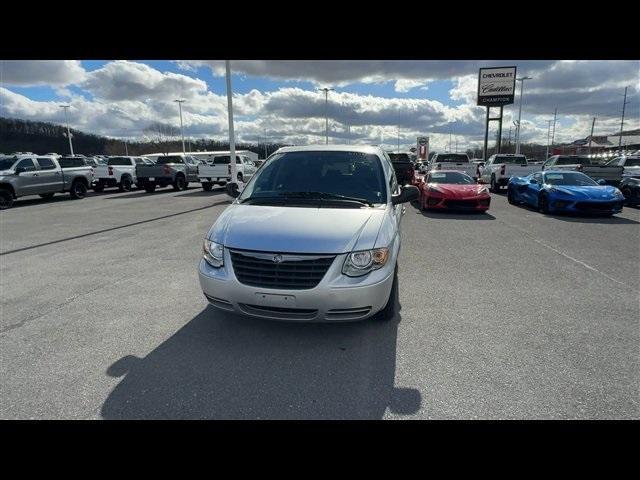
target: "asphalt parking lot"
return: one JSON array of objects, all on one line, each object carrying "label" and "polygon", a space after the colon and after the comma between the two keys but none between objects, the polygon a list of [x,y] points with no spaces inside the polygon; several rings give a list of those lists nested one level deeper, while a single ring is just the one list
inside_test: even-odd
[{"label": "asphalt parking lot", "polygon": [[509,206],[504,195],[495,195],[487,215],[423,213],[407,204],[399,269],[401,314],[394,323],[365,322],[339,325],[274,323],[238,317],[210,308],[201,293],[196,272],[203,235],[229,202],[221,189],[205,192],[195,186],[182,193],[163,188],[154,194],[109,190],[75,202],[60,194],[49,201],[26,198],[0,214],[0,419],[78,419],[203,419],[521,419],[622,419],[639,417],[640,210],[628,208],[614,218],[547,217],[528,208]]}]

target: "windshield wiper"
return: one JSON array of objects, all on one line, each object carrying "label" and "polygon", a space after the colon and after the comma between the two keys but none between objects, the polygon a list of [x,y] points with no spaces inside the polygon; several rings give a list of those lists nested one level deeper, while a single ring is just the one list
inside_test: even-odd
[{"label": "windshield wiper", "polygon": [[336,194],[325,192],[314,192],[303,191],[299,192],[286,192],[280,193],[280,197],[289,198],[322,199],[342,200],[346,201],[357,202],[369,206],[374,206],[374,204],[366,199],[362,198],[353,197]]}]

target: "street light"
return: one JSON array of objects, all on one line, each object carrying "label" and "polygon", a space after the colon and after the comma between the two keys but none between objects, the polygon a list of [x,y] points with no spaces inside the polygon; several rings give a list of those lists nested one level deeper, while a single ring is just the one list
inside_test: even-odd
[{"label": "street light", "polygon": [[72,145],[72,140],[69,125],[67,112],[70,107],[70,105],[60,105],[60,108],[63,108],[65,113],[65,120],[67,131],[67,135],[69,142],[71,156],[74,156],[73,146]]},{"label": "street light", "polygon": [[533,78],[531,77],[523,77],[515,79],[521,82],[520,97],[519,107],[519,111],[517,127],[517,131],[516,154],[520,154],[520,141],[521,121],[522,103],[523,91],[524,81]]},{"label": "street light", "polygon": [[186,101],[183,99],[175,99],[177,100],[173,100],[178,103],[179,107],[180,121],[181,135],[182,143],[183,155],[186,154],[184,137],[183,126],[182,114],[182,110],[181,105]]},{"label": "street light", "polygon": [[326,144],[328,144],[328,92],[331,91],[335,91],[335,89],[330,87],[325,87],[323,88],[319,88],[318,91],[324,91],[325,95],[325,130]]}]

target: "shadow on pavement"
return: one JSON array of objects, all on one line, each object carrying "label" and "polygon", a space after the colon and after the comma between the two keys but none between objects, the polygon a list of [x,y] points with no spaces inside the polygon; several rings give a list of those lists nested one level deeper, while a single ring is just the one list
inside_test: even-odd
[{"label": "shadow on pavement", "polygon": [[[538,210],[527,204],[520,204],[510,205],[533,213],[538,213],[543,216],[567,222],[580,223],[614,224],[639,224],[640,222],[617,215],[610,216],[602,215],[556,212],[558,213],[543,214]],[[624,207],[623,210],[629,207]]]},{"label": "shadow on pavement", "polygon": [[176,197],[208,197],[222,194],[226,194],[226,190],[223,188],[214,190],[206,191],[199,189],[189,193],[181,193],[174,196]]},{"label": "shadow on pavement", "polygon": [[123,378],[104,403],[101,412],[105,419],[381,419],[388,407],[394,412],[408,415],[418,412],[421,402],[420,392],[413,388],[394,388],[397,327],[401,315],[389,322],[371,320],[346,324],[305,324],[273,322],[237,316],[208,307],[144,358],[128,355],[116,361],[107,370],[108,375]]}]

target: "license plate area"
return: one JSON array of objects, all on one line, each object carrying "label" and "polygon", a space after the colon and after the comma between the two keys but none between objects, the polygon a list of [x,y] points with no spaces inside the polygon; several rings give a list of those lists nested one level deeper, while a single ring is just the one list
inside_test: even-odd
[{"label": "license plate area", "polygon": [[255,294],[256,300],[256,304],[261,306],[265,306],[287,308],[296,308],[296,300],[295,296],[289,295],[279,295],[263,293],[259,292]]}]

